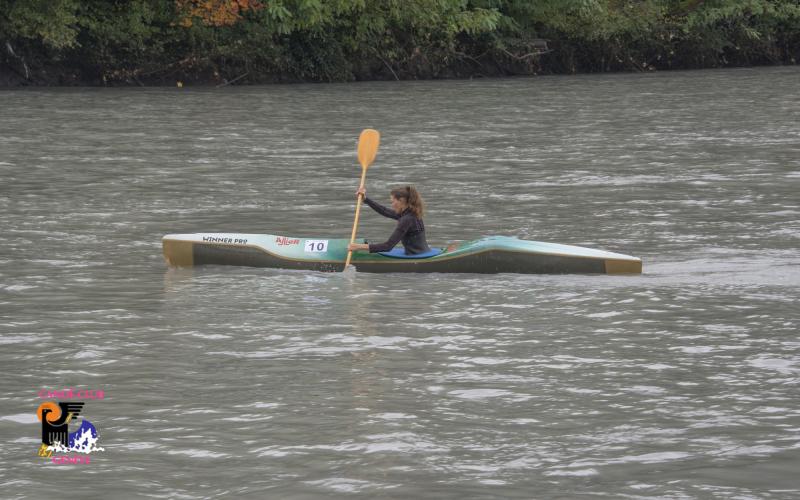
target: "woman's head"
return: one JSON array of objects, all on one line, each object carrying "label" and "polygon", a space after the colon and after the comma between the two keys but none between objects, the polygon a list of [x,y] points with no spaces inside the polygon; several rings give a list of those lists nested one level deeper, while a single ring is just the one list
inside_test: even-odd
[{"label": "woman's head", "polygon": [[424,203],[421,196],[414,187],[409,185],[391,190],[392,204],[392,208],[399,214],[407,208],[417,217],[422,218],[424,214]]}]

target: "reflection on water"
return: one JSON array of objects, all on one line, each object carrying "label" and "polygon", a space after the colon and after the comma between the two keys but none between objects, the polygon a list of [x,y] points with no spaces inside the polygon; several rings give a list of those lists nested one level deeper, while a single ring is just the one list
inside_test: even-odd
[{"label": "reflection on water", "polygon": [[[612,497],[790,498],[798,495],[800,346],[797,329],[800,146],[796,68],[527,79],[201,89],[84,89],[5,92],[0,98],[11,119],[0,122],[0,222],[0,345],[7,383],[0,425],[5,445],[0,464],[3,490],[16,497],[53,486],[82,498],[111,487],[119,496],[226,497],[233,495],[299,497],[357,493],[365,497],[573,497],[591,494]],[[643,276],[353,275],[222,267],[166,269],[159,239],[165,233],[205,231],[265,232],[297,236],[347,237],[359,173],[354,142],[365,126],[382,130],[382,148],[366,179],[370,195],[380,199],[399,183],[414,182],[427,198],[429,239],[433,245],[497,234],[600,248],[641,256],[646,264]],[[110,398],[90,406],[105,451],[86,466],[46,466],[35,457],[40,424],[22,416],[34,411],[40,388],[102,387]],[[378,239],[391,231],[391,222],[364,211],[359,234]]]}]

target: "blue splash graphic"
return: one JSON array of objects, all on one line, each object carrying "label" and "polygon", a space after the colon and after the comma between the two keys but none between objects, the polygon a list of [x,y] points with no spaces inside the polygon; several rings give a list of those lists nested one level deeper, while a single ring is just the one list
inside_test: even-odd
[{"label": "blue splash graphic", "polygon": [[81,424],[81,425],[75,432],[69,433],[68,442],[68,446],[71,450],[87,452],[90,449],[94,447],[98,439],[98,434],[94,425],[88,420],[84,419]]}]

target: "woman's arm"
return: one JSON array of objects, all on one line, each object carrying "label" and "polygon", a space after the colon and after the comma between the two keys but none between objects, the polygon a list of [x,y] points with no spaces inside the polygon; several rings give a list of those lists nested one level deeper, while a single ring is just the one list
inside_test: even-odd
[{"label": "woman's arm", "polygon": [[390,250],[396,246],[410,229],[413,223],[413,218],[409,214],[408,216],[401,218],[394,231],[386,242],[375,244],[369,244],[368,247],[370,253],[383,252]]},{"label": "woman's arm", "polygon": [[365,203],[370,206],[373,210],[386,217],[391,218],[396,220],[400,218],[400,215],[393,210],[382,205],[376,202],[365,196],[364,199]]}]

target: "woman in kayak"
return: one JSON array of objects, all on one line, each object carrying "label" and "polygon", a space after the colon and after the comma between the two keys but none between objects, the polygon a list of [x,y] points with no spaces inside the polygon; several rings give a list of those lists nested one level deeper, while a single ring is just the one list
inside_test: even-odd
[{"label": "woman in kayak", "polygon": [[353,243],[348,246],[348,250],[354,251],[361,250],[367,250],[371,253],[390,251],[398,242],[402,242],[406,255],[414,255],[430,251],[426,241],[424,224],[422,219],[424,212],[424,204],[422,198],[413,186],[406,186],[391,191],[391,209],[376,202],[367,197],[365,188],[361,188],[356,192],[357,196],[364,195],[364,201],[374,210],[380,214],[398,221],[396,228],[387,241],[376,244],[367,244]]}]

